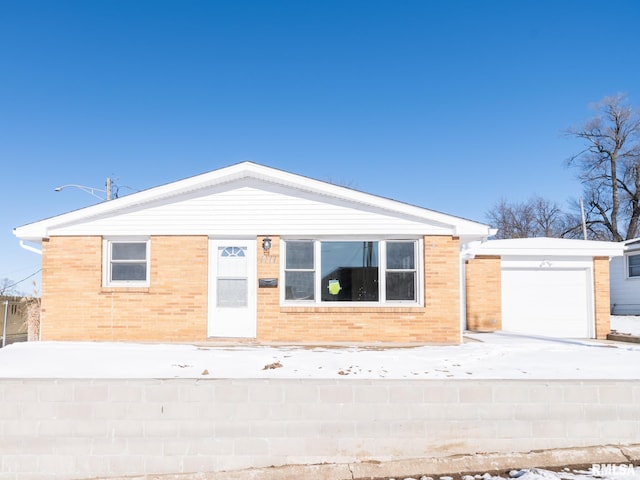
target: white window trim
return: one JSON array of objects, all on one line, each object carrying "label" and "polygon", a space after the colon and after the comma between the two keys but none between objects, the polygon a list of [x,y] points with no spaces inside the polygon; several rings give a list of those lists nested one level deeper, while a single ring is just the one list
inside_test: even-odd
[{"label": "white window trim", "polygon": [[[280,275],[282,286],[280,294],[280,306],[317,307],[349,307],[353,308],[362,307],[424,307],[424,257],[423,238],[402,238],[372,237],[364,236],[355,238],[351,237],[301,238],[294,237],[288,238],[282,238],[282,243],[280,267]],[[378,285],[380,298],[386,297],[386,248],[387,242],[401,242],[414,243],[416,250],[415,254],[416,288],[416,301],[398,300],[381,300],[374,302],[322,301],[321,271],[319,267],[321,251],[321,243],[332,241],[373,241],[378,242],[379,248]],[[285,300],[286,241],[310,241],[314,243],[314,300]]]},{"label": "white window trim", "polygon": [[[150,241],[149,237],[105,237],[103,240],[103,254],[102,283],[103,287],[148,287],[150,284]],[[111,246],[115,243],[145,243],[146,247],[146,280],[142,281],[111,281]]]},{"label": "white window trim", "polygon": [[[386,239],[380,243],[380,251],[381,263],[384,263],[384,269],[381,265],[380,279],[381,291],[383,290],[386,296],[386,273],[391,272],[415,272],[416,278],[416,301],[398,300],[385,300],[387,305],[421,304],[422,288],[421,289],[424,265],[422,257],[421,239],[412,240],[398,239]],[[386,264],[387,258],[387,254],[386,250],[388,242],[395,243],[414,243],[414,248],[418,251],[414,251],[414,269],[389,269]]]},{"label": "white window trim", "polygon": [[630,273],[630,266],[629,261],[630,257],[639,256],[640,256],[640,252],[632,252],[634,253],[629,253],[624,255],[625,261],[625,277],[630,280],[638,280],[640,279],[640,275],[636,276],[631,276]]}]

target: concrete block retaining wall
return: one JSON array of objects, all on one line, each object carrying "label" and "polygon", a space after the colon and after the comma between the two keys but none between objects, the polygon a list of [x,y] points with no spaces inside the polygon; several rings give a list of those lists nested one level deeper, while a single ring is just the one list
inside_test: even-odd
[{"label": "concrete block retaining wall", "polygon": [[0,480],[69,479],[131,475],[229,470],[276,465],[356,462],[367,460],[383,461],[484,452],[509,453],[541,449],[638,443],[640,439],[640,381],[401,380],[151,380],[61,380],[27,379],[23,380],[0,380]]}]

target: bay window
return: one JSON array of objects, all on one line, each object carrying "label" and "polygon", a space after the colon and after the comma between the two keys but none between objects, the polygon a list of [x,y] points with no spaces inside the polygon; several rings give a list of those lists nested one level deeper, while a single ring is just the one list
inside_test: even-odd
[{"label": "bay window", "polygon": [[359,302],[373,304],[403,303],[418,304],[421,300],[419,296],[419,240],[285,240],[284,259],[284,302],[315,304],[335,302]]}]

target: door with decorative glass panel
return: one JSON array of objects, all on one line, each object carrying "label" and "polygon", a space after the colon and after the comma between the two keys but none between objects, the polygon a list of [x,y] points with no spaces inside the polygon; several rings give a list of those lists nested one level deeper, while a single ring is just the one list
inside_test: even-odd
[{"label": "door with decorative glass panel", "polygon": [[212,240],[210,241],[209,258],[209,306],[208,333],[210,337],[217,337],[256,338],[256,274],[255,239],[233,240]]}]

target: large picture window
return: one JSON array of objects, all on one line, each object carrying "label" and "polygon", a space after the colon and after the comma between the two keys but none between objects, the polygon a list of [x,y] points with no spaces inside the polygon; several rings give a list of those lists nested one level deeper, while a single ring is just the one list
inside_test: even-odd
[{"label": "large picture window", "polygon": [[321,301],[349,301],[353,302],[370,301],[378,302],[379,298],[378,242],[368,241],[361,242],[345,241],[321,242]]},{"label": "large picture window", "polygon": [[104,284],[112,286],[141,286],[148,285],[149,281],[149,269],[148,240],[107,240],[105,243],[105,275]]},{"label": "large picture window", "polygon": [[365,240],[361,241],[346,240],[326,241],[298,240],[285,241],[284,280],[285,286],[284,300],[308,303],[351,302],[364,302],[380,304],[393,303],[418,303],[418,241]]}]

